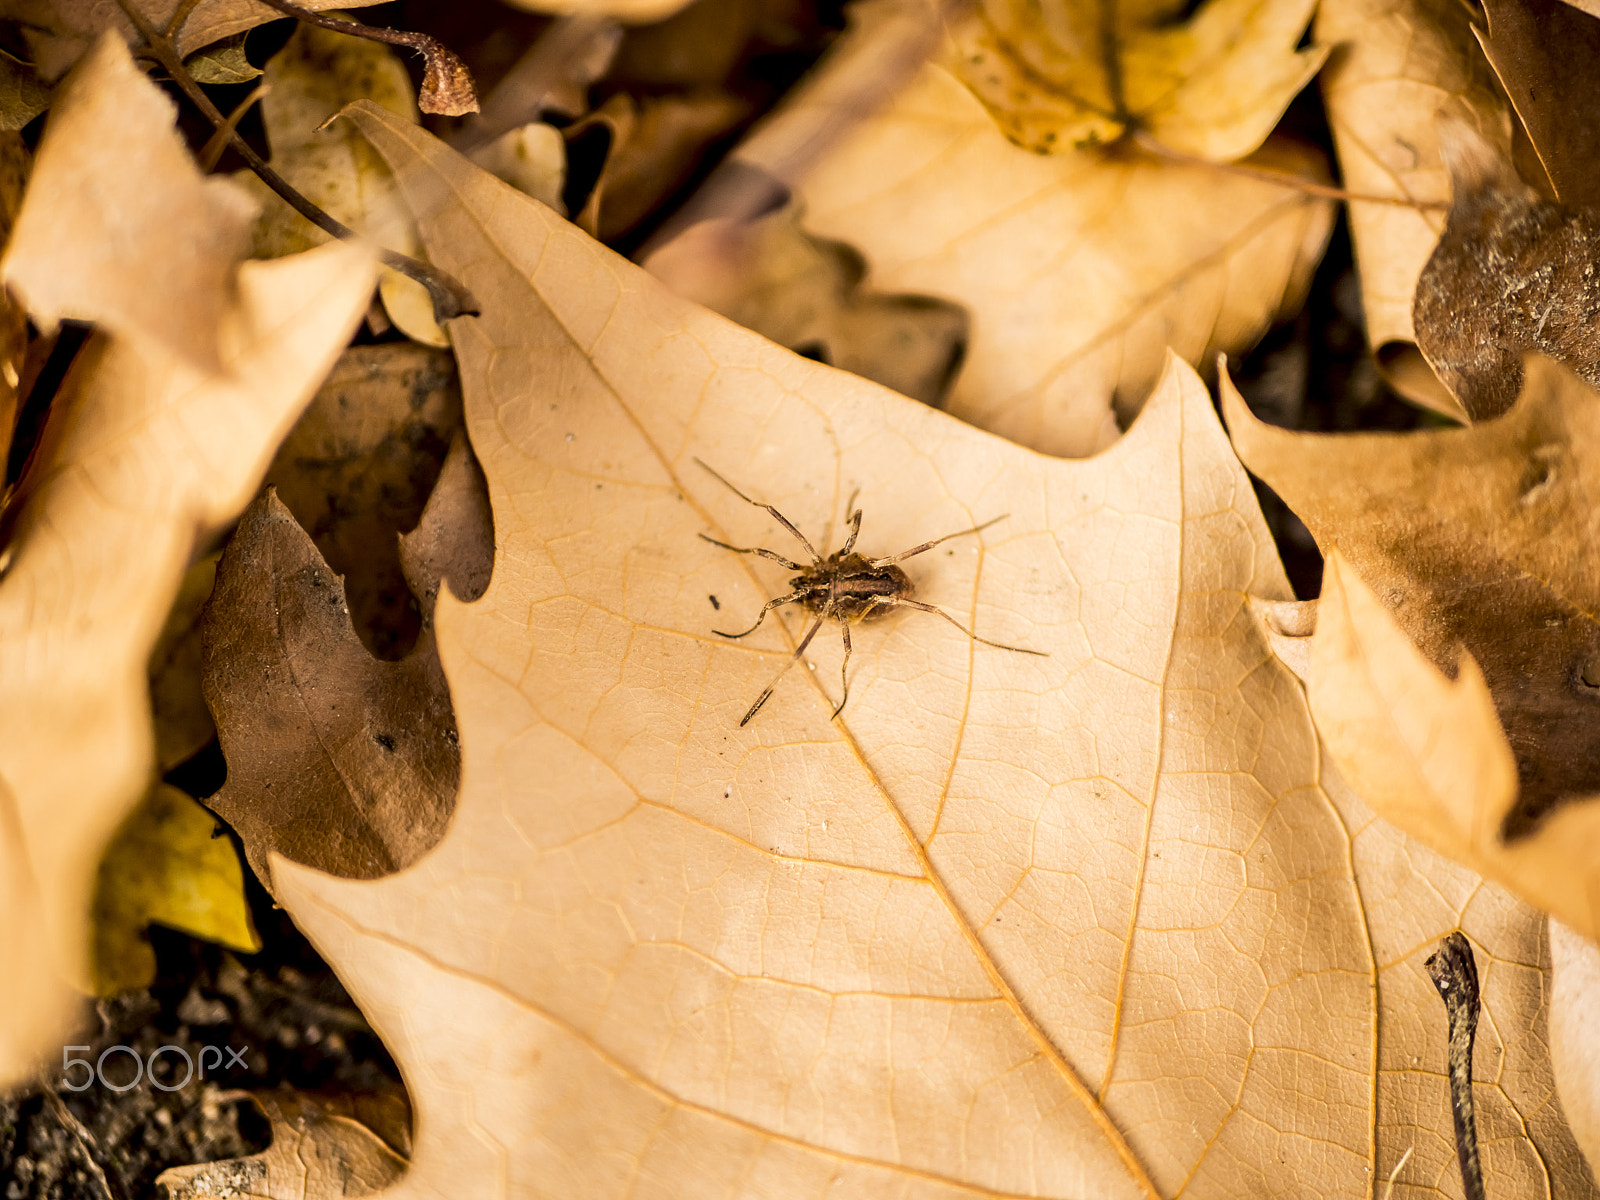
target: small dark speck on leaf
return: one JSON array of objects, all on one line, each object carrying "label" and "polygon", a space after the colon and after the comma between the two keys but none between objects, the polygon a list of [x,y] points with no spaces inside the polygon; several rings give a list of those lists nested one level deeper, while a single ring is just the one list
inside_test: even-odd
[{"label": "small dark speck on leaf", "polygon": [[720,611],[720,604],[717,598],[713,593],[707,596],[714,610]]},{"label": "small dark speck on leaf", "polygon": [[380,733],[373,735],[374,740],[380,747],[386,751],[392,752],[395,748],[395,740],[389,735]]}]

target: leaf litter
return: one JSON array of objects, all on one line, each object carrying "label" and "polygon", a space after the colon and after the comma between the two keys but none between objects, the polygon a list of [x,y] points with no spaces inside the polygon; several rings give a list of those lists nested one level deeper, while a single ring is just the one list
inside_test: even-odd
[{"label": "leaf litter", "polygon": [[[188,15],[181,51],[242,81],[232,121],[253,129],[251,72],[264,65],[275,161],[292,175],[290,146],[368,164],[322,174],[325,200],[385,173],[349,122],[313,128],[356,95],[401,102],[353,112],[397,163],[434,260],[484,297],[484,316],[451,321],[473,447],[461,440],[436,350],[442,331],[381,310],[270,469],[301,521],[264,497],[231,537],[215,517],[167,567],[164,588],[198,562],[152,654],[161,605],[125,657],[158,705],[149,759],[204,796],[232,819],[249,858],[368,1006],[412,1082],[418,1113],[377,1174],[355,1167],[378,1101],[277,1096],[271,1149],[186,1174],[293,1194],[326,1194],[297,1164],[328,1165],[334,1192],[380,1185],[419,1152],[400,1190],[486,1188],[504,1164],[474,1157],[486,1126],[541,1191],[808,1195],[812,1176],[860,1194],[1205,1195],[1451,1195],[1459,1186],[1445,1027],[1424,960],[1449,934],[1476,959],[1484,999],[1471,1087],[1488,1194],[1589,1195],[1585,935],[1578,805],[1518,794],[1516,762],[1561,750],[1500,727],[1506,686],[1476,684],[1448,622],[1422,630],[1423,656],[1335,554],[1322,605],[1292,601],[1252,495],[1181,355],[1204,369],[1301,305],[1333,216],[1315,151],[1272,127],[1337,39],[1328,95],[1347,178],[1375,151],[1409,208],[1350,197],[1364,267],[1405,298],[1445,219],[1431,150],[1441,93],[1497,144],[1497,176],[1531,213],[1574,155],[1546,98],[1563,65],[1525,50],[1514,69],[1503,7],[1485,43],[1529,128],[1519,129],[1464,21],[1417,6],[1384,20],[1329,1],[1314,45],[1296,47],[1305,5],[1203,5],[1180,21],[1131,7],[1074,52],[1084,13],[1052,26],[1022,5],[980,13],[1011,67],[1049,68],[1031,95],[973,97],[925,56],[934,44],[910,9],[861,5],[856,33],[672,215],[736,129],[782,88],[750,84],[761,55],[814,38],[817,16],[782,5],[703,0],[660,26],[620,33],[610,13],[588,12],[479,41],[465,8],[435,28],[490,83],[527,46],[479,119],[429,125],[673,282],[832,368],[802,361],[667,295],[552,213],[501,188],[427,139],[388,51],[351,50],[375,69],[304,69],[318,33],[211,39],[234,11],[219,0]],[[1048,646],[1049,659],[994,654],[935,622],[890,619],[857,628],[852,660],[816,640],[756,723],[736,719],[805,633],[780,611],[735,645],[710,633],[785,591],[773,565],[720,562],[693,535],[765,545],[775,529],[683,469],[695,455],[715,462],[836,545],[857,485],[887,546],[1013,511],[977,545],[943,544],[910,563],[923,594],[1007,645]],[[113,1106],[47,1089],[23,1137],[56,1131],[25,1187],[137,1188]],[[26,330],[13,357],[22,412],[11,548],[26,547],[95,339],[35,438],[49,340]],[[1497,257],[1446,229],[1415,337],[1460,390],[1437,344],[1522,291],[1480,265]],[[231,345],[129,292],[98,321],[213,371]],[[210,1020],[226,994],[243,1029],[274,983],[231,960],[189,985],[176,1020]],[[1366,326],[1391,377],[1444,412],[1462,412],[1415,351],[1391,304]],[[228,562],[206,619],[220,752],[194,708],[195,606],[221,539]],[[85,927],[167,970],[176,934],[138,930],[131,891]],[[1043,450],[1096,457],[1067,464],[1000,443],[859,379],[883,379]],[[1423,546],[1431,525],[1358,515],[1347,526]],[[1509,403],[1521,361],[1510,346],[1476,383]],[[1538,642],[1520,608],[1493,602],[1508,647]],[[246,1110],[209,1089],[195,1114],[220,1129]],[[1397,31],[1423,47],[1385,87]],[[208,294],[190,313],[227,308],[232,259]],[[1373,454],[1346,457],[1375,512]],[[1578,924],[1561,930],[1478,870]],[[32,310],[41,324],[85,301],[68,291]],[[1047,161],[1007,143],[1013,137],[1057,136]],[[1436,485],[1427,433],[1402,441]],[[270,943],[282,924],[240,878]],[[1505,838],[1493,815],[1520,811],[1532,832]],[[208,861],[238,863],[196,820]],[[1395,686],[1427,701],[1396,724]],[[1480,530],[1516,561],[1519,531]],[[354,1037],[360,1019],[333,1005],[325,1018]],[[1522,443],[1494,454],[1548,467]],[[1074,116],[1059,100],[1103,90]]]}]

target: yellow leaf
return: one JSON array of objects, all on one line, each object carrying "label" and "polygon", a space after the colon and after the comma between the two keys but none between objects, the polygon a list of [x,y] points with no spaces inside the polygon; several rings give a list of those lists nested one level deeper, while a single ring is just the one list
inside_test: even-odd
[{"label": "yellow leaf", "polygon": [[1079,146],[1108,144],[1131,132],[1145,133],[1169,148],[1222,163],[1246,157],[1261,146],[1292,99],[1315,75],[1329,52],[1325,45],[1296,50],[1316,0],[1205,0],[1189,12],[1168,0],[1071,0],[1047,5],[1038,0],[984,0],[952,26],[948,62],[1015,144],[1037,153],[1059,153]]},{"label": "yellow leaf", "polygon": [[147,986],[154,976],[155,958],[142,930],[155,922],[252,954],[261,949],[243,892],[242,870],[232,841],[215,835],[217,820],[190,797],[167,784],[158,784],[116,833],[100,863],[94,907],[95,991],[102,996]]},{"label": "yellow leaf", "polygon": [[[469,424],[493,502],[498,561],[482,601],[441,603],[436,626],[461,732],[462,795],[444,840],[409,871],[370,884],[335,880],[275,859],[280,898],[340,973],[415,1085],[417,1156],[397,1195],[480,1194],[509,1181],[524,1194],[579,1197],[1367,1196],[1411,1146],[1413,1196],[1443,1196],[1453,1151],[1438,1001],[1420,968],[1430,942],[1460,923],[1485,950],[1499,1074],[1485,1091],[1486,1161],[1496,1193],[1595,1195],[1552,1102],[1535,913],[1445,862],[1439,886],[1396,868],[1428,853],[1327,793],[1303,694],[1248,619],[1246,593],[1289,598],[1269,535],[1195,374],[1175,361],[1129,435],[1089,463],[1058,462],[1006,444],[865,381],[794,356],[673,296],[563,222],[379,109],[352,110],[421,208],[424,240],[483,300],[483,316],[453,323]],[[1003,523],[903,563],[920,593],[989,639],[1049,651],[1047,658],[1005,653],[919,612],[857,627],[849,704],[835,720],[841,648],[830,627],[747,727],[738,720],[791,655],[801,628],[777,615],[741,642],[714,636],[780,593],[788,569],[699,539],[799,551],[778,525],[694,464],[701,457],[832,549],[852,490],[861,486],[862,552],[880,555],[1008,513]]]},{"label": "yellow leaf", "polygon": [[[200,274],[223,275],[230,303],[203,315],[204,325],[146,334],[138,321],[86,345],[54,405],[31,471],[21,482],[0,592],[0,902],[7,968],[0,976],[0,1080],[18,1079],[74,1018],[68,985],[87,985],[90,901],[103,846],[152,783],[154,745],[147,688],[147,662],[195,548],[230,523],[252,495],[275,447],[330,366],[366,304],[373,276],[368,252],[341,244],[271,264],[207,265]],[[111,317],[134,276],[148,308],[189,303],[184,270],[144,272],[125,247],[158,240],[171,217],[145,197],[168,195],[176,212],[200,184],[192,165],[154,175],[120,166],[164,161],[153,149],[170,139],[171,110],[115,39],[105,39],[68,83],[64,104],[145,114],[143,121],[92,131],[48,126],[4,272],[24,296],[42,288],[37,272],[84,275],[51,285],[91,300],[99,280]],[[76,185],[104,195],[139,197],[129,208],[156,224],[130,227],[129,212],[63,229],[29,215],[29,206],[59,207]],[[171,348],[174,341],[212,348],[220,367],[210,370]],[[213,243],[197,228],[192,254]],[[203,186],[218,195],[232,185],[215,180]],[[79,315],[102,316],[86,301]],[[54,240],[71,237],[70,253]]]},{"label": "yellow leaf", "polygon": [[[1189,363],[1210,365],[1218,352],[1239,353],[1301,302],[1332,226],[1332,204],[1271,184],[1158,162],[1084,154],[1039,158],[1008,143],[965,89],[944,70],[930,65],[885,110],[839,141],[799,189],[807,231],[854,245],[869,261],[866,286],[878,291],[928,295],[966,306],[971,315],[971,342],[945,408],[964,420],[1050,454],[1082,457],[1108,445],[1137,411],[1160,375],[1169,346]],[[1314,151],[1274,138],[1251,164],[1293,175],[1318,177],[1323,169]],[[760,142],[738,153],[758,166],[784,145],[784,130],[769,126]],[[804,97],[791,119],[803,120]]]}]

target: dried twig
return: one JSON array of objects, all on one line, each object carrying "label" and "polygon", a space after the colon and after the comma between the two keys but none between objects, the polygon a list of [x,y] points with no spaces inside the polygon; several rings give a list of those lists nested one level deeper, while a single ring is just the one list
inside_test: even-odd
[{"label": "dried twig", "polygon": [[1467,1200],[1486,1200],[1477,1140],[1472,1084],[1472,1057],[1480,1000],[1478,979],[1473,951],[1465,936],[1456,930],[1442,941],[1438,950],[1425,961],[1426,970],[1445,1003],[1448,1020],[1448,1063],[1451,1105],[1460,1167]]},{"label": "dried twig", "polygon": [[288,0],[260,0],[266,5],[298,20],[340,33],[408,48],[422,54],[425,60],[424,75],[418,98],[419,106],[424,112],[448,116],[462,116],[480,111],[471,73],[459,56],[431,37],[420,33],[366,25],[347,18],[335,17],[302,7]]},{"label": "dried twig", "polygon": [[[380,262],[422,284],[432,299],[435,320],[440,324],[460,315],[475,315],[481,310],[471,292],[455,279],[431,265],[384,248],[377,249]],[[228,121],[184,66],[168,36],[156,30],[130,0],[117,0],[121,8],[145,40],[148,51],[220,133]],[[228,131],[228,142],[262,181],[305,218],[337,239],[357,239],[359,235],[303,196],[279,174],[235,131]]]}]

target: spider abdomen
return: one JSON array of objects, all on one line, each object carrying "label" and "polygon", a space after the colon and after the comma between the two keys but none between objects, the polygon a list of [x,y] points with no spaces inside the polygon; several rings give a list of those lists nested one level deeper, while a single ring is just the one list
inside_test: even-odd
[{"label": "spider abdomen", "polygon": [[892,610],[894,601],[910,599],[914,595],[915,587],[904,571],[895,565],[874,566],[872,562],[857,553],[841,557],[837,552],[819,566],[794,577],[790,586],[796,591],[806,591],[800,603],[815,613],[827,612],[843,620],[859,621],[887,615]]}]

